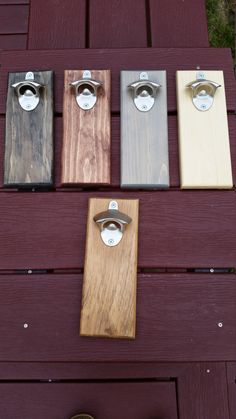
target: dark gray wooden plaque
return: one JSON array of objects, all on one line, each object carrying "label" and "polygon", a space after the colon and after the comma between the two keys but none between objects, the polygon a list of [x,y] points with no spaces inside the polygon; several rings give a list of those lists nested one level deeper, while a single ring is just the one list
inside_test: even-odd
[{"label": "dark gray wooden plaque", "polygon": [[148,112],[143,112],[137,109],[134,103],[133,96],[128,86],[139,79],[141,71],[122,71],[121,74],[121,186],[128,188],[139,188],[146,189],[165,188],[169,187],[169,170],[168,147],[167,105],[166,80],[166,71],[145,71],[148,75],[148,79],[161,85],[158,90],[154,105]]},{"label": "dark gray wooden plaque", "polygon": [[53,71],[43,71],[41,72],[34,72],[34,81],[44,86],[40,89],[39,102],[36,108],[30,111],[23,110],[20,105],[17,94],[12,85],[25,80],[26,72],[22,73],[9,73],[6,112],[5,152],[4,169],[4,186],[9,187],[17,187],[48,186],[52,185],[53,181]]}]

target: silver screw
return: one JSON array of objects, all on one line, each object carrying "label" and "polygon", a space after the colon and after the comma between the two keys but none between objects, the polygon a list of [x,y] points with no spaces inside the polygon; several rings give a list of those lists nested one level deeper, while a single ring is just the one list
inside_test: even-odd
[{"label": "silver screw", "polygon": [[206,109],[206,105],[205,104],[201,104],[201,109],[204,109],[202,110]]},{"label": "silver screw", "polygon": [[117,204],[115,201],[112,201],[110,204],[111,208],[116,208]]},{"label": "silver screw", "polygon": [[85,108],[89,107],[89,105],[90,104],[86,103],[84,105]]},{"label": "silver screw", "polygon": [[89,70],[85,70],[83,73],[83,78],[91,78],[91,72]]},{"label": "silver screw", "polygon": [[223,327],[223,323],[221,322],[219,322],[218,325],[219,328],[222,328]]},{"label": "silver screw", "polygon": [[26,330],[29,326],[27,323],[24,323],[24,327]]},{"label": "silver screw", "polygon": [[148,74],[145,72],[141,72],[140,75],[140,79],[143,80],[148,80]]},{"label": "silver screw", "polygon": [[28,274],[32,274],[33,272],[30,268],[27,272]]},{"label": "silver screw", "polygon": [[210,273],[214,273],[214,268],[211,268],[210,271]]},{"label": "silver screw", "polygon": [[205,371],[209,374],[210,373],[210,369],[208,369]]},{"label": "silver screw", "polygon": [[112,245],[113,243],[114,245],[114,239],[109,239],[108,242],[108,244]]},{"label": "silver screw", "polygon": [[144,110],[148,109],[147,108],[147,105],[142,105],[141,109],[142,108]]}]

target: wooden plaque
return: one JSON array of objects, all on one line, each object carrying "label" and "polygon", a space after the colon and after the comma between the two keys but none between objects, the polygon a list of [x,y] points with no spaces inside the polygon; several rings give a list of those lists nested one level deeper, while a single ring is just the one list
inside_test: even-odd
[{"label": "wooden plaque", "polygon": [[232,188],[233,184],[232,175],[229,138],[223,71],[202,71],[206,79],[217,83],[221,85],[215,92],[213,104],[210,109],[203,111],[198,110],[194,105],[192,101],[192,89],[185,86],[196,79],[197,71],[177,71],[177,94],[178,116],[179,138],[180,173],[181,181],[181,188],[185,189],[192,188],[215,188],[222,189]]},{"label": "wooden plaque", "polygon": [[[4,175],[4,186],[11,187],[51,186],[53,182],[53,71],[33,72],[34,78],[33,82],[43,85],[39,89],[39,101],[35,109],[28,111],[22,108],[18,99],[17,89],[11,86],[25,81],[26,72],[22,73],[9,73],[6,113],[5,152]],[[27,90],[27,87],[22,88]]]},{"label": "wooden plaque", "polygon": [[161,85],[157,92],[157,96],[153,106],[148,112],[143,112],[137,109],[134,103],[132,91],[127,87],[139,79],[141,71],[122,71],[121,74],[121,186],[128,188],[165,188],[169,186],[168,138],[167,115],[166,73],[166,71],[146,71],[149,80]]},{"label": "wooden plaque", "polygon": [[86,336],[99,336],[115,338],[135,338],[136,316],[136,296],[137,274],[137,254],[138,232],[138,214],[139,200],[116,200],[119,206],[119,210],[132,218],[131,222],[125,229],[123,237],[117,246],[111,247],[105,245],[101,238],[100,229],[93,219],[96,214],[107,210],[109,203],[112,199],[95,199],[93,198],[89,200],[89,207],[87,225],[87,232],[85,261],[83,285],[82,306],[80,328],[80,334]]},{"label": "wooden plaque", "polygon": [[95,70],[91,71],[91,78],[102,83],[102,87],[98,92],[97,102],[92,109],[86,110],[81,109],[77,104],[75,92],[70,83],[81,79],[83,75],[83,70],[65,70],[64,89],[63,116],[63,139],[62,162],[62,184],[110,184],[110,70]]}]

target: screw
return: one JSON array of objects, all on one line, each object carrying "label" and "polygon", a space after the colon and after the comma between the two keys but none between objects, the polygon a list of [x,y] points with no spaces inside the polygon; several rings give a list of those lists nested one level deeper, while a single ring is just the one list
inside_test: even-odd
[{"label": "screw", "polygon": [[117,204],[115,201],[112,201],[110,204],[110,205],[112,208],[116,208]]},{"label": "screw", "polygon": [[142,105],[141,109],[144,110],[148,109],[147,108],[147,105]]},{"label": "screw", "polygon": [[109,246],[110,245],[114,244],[114,239],[109,239],[108,242]]},{"label": "screw", "polygon": [[29,327],[30,326],[26,323],[24,323],[24,327],[25,329]]},{"label": "screw", "polygon": [[85,108],[88,108],[89,106],[88,102],[87,104],[86,102],[84,105]]},{"label": "screw", "polygon": [[221,322],[219,322],[218,325],[219,328],[222,328],[223,327],[223,323]]},{"label": "screw", "polygon": [[28,274],[32,274],[33,272],[30,268],[27,272]]},{"label": "screw", "polygon": [[210,369],[208,369],[205,371],[209,374],[210,373]]},{"label": "screw", "polygon": [[210,273],[214,273],[214,268],[211,268],[210,271]]},{"label": "screw", "polygon": [[140,79],[143,80],[148,80],[148,74],[145,72],[141,72],[140,75]]}]

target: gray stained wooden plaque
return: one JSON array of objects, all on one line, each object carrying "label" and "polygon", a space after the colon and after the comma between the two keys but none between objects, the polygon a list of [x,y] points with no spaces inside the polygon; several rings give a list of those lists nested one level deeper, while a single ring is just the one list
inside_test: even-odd
[{"label": "gray stained wooden plaque", "polygon": [[[53,181],[53,71],[43,71],[41,72],[31,72],[31,78],[27,79],[26,74],[30,75],[30,72],[18,73],[9,73],[6,113],[5,150],[4,173],[4,186],[9,187],[30,187],[34,186],[45,187],[52,185]],[[19,103],[18,96],[22,99],[27,89],[30,97],[30,89],[33,93],[33,99],[37,104],[33,110],[24,110]],[[29,107],[28,97],[24,97],[25,107]],[[36,89],[35,91],[33,83],[35,83]],[[21,81],[23,83],[18,85]],[[29,87],[31,82],[31,88]]]},{"label": "gray stained wooden plaque", "polygon": [[141,71],[121,71],[121,186],[127,188],[156,189],[169,187],[169,169],[168,146],[167,100],[166,77],[166,71],[151,71],[145,70],[148,76],[148,81],[157,83],[162,86],[157,90],[157,95],[153,106],[148,112],[143,112],[136,108],[132,91],[128,86],[133,83],[139,80]]}]

